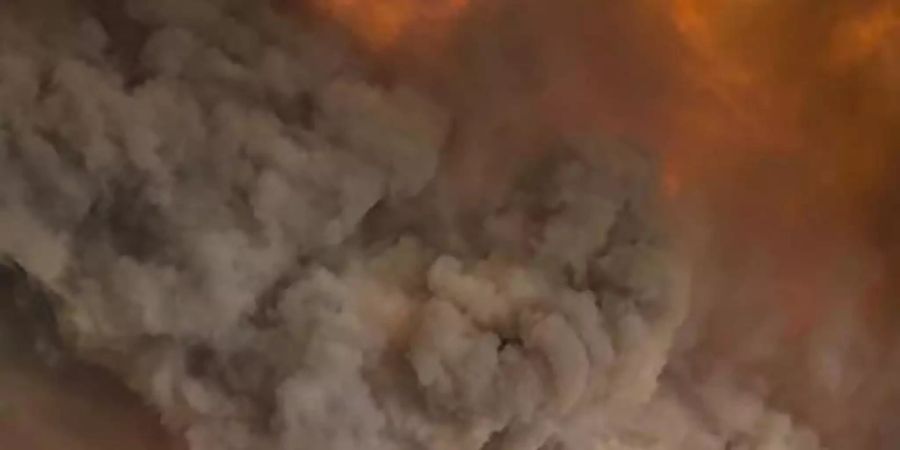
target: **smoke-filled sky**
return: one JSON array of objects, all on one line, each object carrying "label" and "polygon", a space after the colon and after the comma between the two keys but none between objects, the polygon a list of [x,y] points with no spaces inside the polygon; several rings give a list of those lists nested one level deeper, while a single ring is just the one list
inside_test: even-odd
[{"label": "smoke-filled sky", "polygon": [[[711,315],[704,332],[718,359],[739,358],[746,340],[766,323],[779,320],[776,343],[789,350],[750,360],[779,377],[798,378],[782,387],[811,415],[828,416],[823,426],[833,435],[867,436],[879,418],[894,416],[896,375],[897,278],[897,166],[900,142],[900,4],[891,0],[818,2],[801,0],[738,2],[702,0],[614,2],[540,0],[520,2],[468,2],[450,15],[421,15],[418,20],[395,20],[389,40],[352,13],[363,8],[325,10],[359,36],[375,55],[407,76],[423,76],[448,92],[449,101],[471,111],[476,135],[502,135],[509,148],[471,149],[463,178],[470,179],[471,165],[493,175],[510,157],[540,153],[549,134],[597,128],[643,145],[663,156],[662,188],[684,244],[695,258],[698,280],[693,300]],[[807,368],[796,363],[797,355],[830,328],[842,328],[849,360],[837,365],[863,365],[866,382],[851,382],[839,393],[823,388],[810,393]],[[410,18],[409,1],[378,2],[385,11],[402,10]],[[852,448],[892,444],[892,438],[880,437],[880,444],[845,443]],[[848,331],[858,319],[864,332]]]},{"label": "smoke-filled sky", "polygon": [[896,347],[897,181],[900,7],[888,1],[633,1],[326,0],[265,2],[246,0],[21,0],[0,4],[0,249],[59,301],[55,311],[66,354],[116,375],[158,412],[167,431],[190,450],[523,449],[740,450],[890,449],[896,444],[899,362]]}]

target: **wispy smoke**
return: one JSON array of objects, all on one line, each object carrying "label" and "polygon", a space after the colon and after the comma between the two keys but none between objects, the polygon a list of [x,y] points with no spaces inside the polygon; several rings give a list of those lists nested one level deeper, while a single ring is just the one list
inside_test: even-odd
[{"label": "wispy smoke", "polygon": [[[448,150],[473,103],[444,108],[411,88],[376,86],[340,46],[284,20],[256,2],[216,0],[137,0],[59,6],[52,17],[23,3],[3,4],[0,36],[0,249],[61,296],[60,329],[77,356],[112,369],[159,410],[172,433],[183,433],[191,450],[254,449],[787,449],[820,449],[817,436],[728,375],[696,380],[671,357],[687,312],[688,269],[669,241],[654,196],[658,173],[651,155],[602,134],[555,138],[560,150],[524,167],[486,206],[471,209],[455,195],[460,175],[447,177]],[[470,147],[493,144],[489,133],[462,127]]]}]

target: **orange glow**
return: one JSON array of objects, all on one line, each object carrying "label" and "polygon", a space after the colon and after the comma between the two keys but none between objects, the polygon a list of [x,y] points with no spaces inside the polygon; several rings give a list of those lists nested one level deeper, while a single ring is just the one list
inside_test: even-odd
[{"label": "orange glow", "polygon": [[898,139],[893,124],[899,119],[897,64],[900,59],[900,16],[894,1],[835,2],[832,6],[805,0],[773,1],[673,0],[662,5],[670,11],[674,27],[694,56],[684,67],[702,103],[675,105],[668,113],[670,127],[659,147],[666,151],[665,187],[675,184],[680,189],[664,191],[678,207],[684,194],[701,197],[706,208],[712,208],[722,236],[733,235],[734,243],[717,242],[723,251],[739,255],[750,242],[754,252],[766,252],[783,270],[770,282],[784,286],[776,301],[782,302],[796,327],[808,330],[829,306],[830,284],[821,282],[822,274],[835,270],[836,260],[854,258],[867,252],[873,224],[883,219],[872,207],[892,187],[888,171]]},{"label": "orange glow", "polygon": [[843,67],[860,63],[890,43],[900,39],[900,13],[895,5],[887,3],[878,6],[860,17],[849,20],[840,26],[836,31],[832,46],[833,59],[836,66]]},{"label": "orange glow", "polygon": [[349,29],[363,41],[371,49],[378,51],[390,48],[407,34],[416,29],[426,29],[452,20],[464,11],[470,0],[314,0],[313,5],[317,10]]}]

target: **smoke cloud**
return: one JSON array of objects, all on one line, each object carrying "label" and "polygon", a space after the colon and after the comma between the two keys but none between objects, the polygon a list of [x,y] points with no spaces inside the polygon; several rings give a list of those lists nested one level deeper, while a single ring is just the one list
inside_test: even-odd
[{"label": "smoke cloud", "polygon": [[[161,413],[165,426],[192,450],[251,449],[778,449],[811,450],[825,447],[788,402],[772,402],[771,384],[746,382],[737,363],[696,374],[708,351],[707,315],[690,315],[692,265],[657,194],[667,157],[642,150],[670,138],[669,107],[688,97],[681,88],[692,78],[678,63],[683,47],[650,45],[676,35],[657,11],[641,3],[581,9],[574,0],[552,11],[528,1],[508,27],[494,27],[510,9],[480,5],[459,24],[460,35],[436,58],[414,49],[389,56],[399,71],[388,81],[336,37],[248,0],[147,0],[6,2],[0,13],[0,249],[63,300],[57,311],[61,336],[76,357],[112,370]],[[581,58],[597,41],[611,42],[595,61]],[[521,30],[557,30],[538,40]],[[759,352],[778,347],[760,335]],[[495,40],[484,40],[484,27],[499,30]],[[636,30],[649,33],[647,39],[627,39]],[[634,55],[629,64],[613,66],[624,55]],[[825,356],[824,373],[836,364]],[[829,335],[839,345],[851,340]]]},{"label": "smoke cloud", "polygon": [[[573,0],[473,3],[451,46],[418,48],[419,39],[398,42],[395,57],[417,68],[468,113],[471,141],[498,140],[488,153],[478,144],[463,147],[461,178],[471,183],[472,166],[496,177],[512,154],[519,158],[543,151],[556,134],[596,129],[634,141],[661,153],[666,208],[679,241],[694,264],[691,324],[682,327],[689,355],[675,360],[686,361],[695,379],[720,370],[761,387],[770,403],[782,405],[815,425],[835,448],[893,448],[898,400],[896,377],[896,190],[898,95],[898,6],[891,0],[818,2],[800,0],[742,3],[714,0],[640,1],[621,3]],[[495,177],[480,185],[497,186]]]}]

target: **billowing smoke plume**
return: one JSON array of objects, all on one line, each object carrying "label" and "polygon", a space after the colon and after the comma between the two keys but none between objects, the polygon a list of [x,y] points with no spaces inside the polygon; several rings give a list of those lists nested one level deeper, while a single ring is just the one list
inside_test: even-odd
[{"label": "billowing smoke plume", "polygon": [[489,206],[469,209],[455,193],[459,176],[446,177],[446,150],[457,136],[458,111],[440,106],[411,88],[375,85],[351,56],[329,39],[304,31],[253,1],[199,0],[137,0],[121,2],[6,2],[0,20],[0,249],[62,299],[56,314],[65,346],[77,357],[105,367],[119,375],[161,413],[166,426],[193,450],[306,449],[787,449],[820,449],[816,435],[764,403],[758,393],[726,376],[696,382],[669,357],[687,310],[688,271],[664,232],[655,197],[658,174],[652,155],[603,135],[556,138],[556,150],[520,172]]}]

